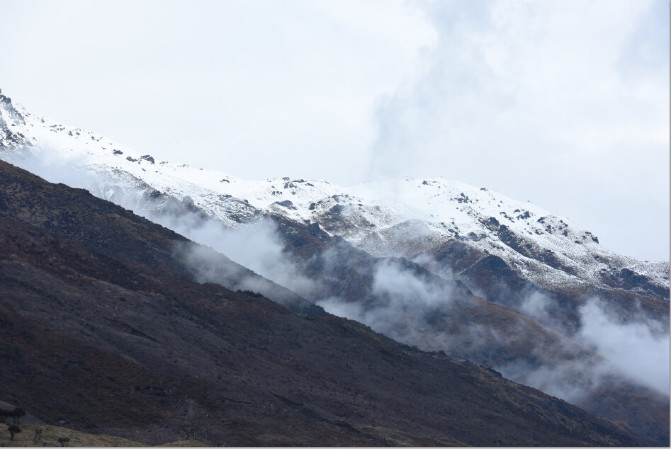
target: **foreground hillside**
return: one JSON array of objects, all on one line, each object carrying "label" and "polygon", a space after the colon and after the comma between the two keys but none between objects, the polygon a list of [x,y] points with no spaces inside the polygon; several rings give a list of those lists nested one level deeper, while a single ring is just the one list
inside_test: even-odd
[{"label": "foreground hillside", "polygon": [[62,427],[44,425],[26,424],[20,426],[21,432],[16,434],[12,440],[9,432],[7,432],[5,426],[0,425],[0,447],[36,447],[41,446],[58,447],[65,443],[69,446],[76,447],[128,447],[143,446],[143,444],[138,442],[118,437],[83,433]]},{"label": "foreground hillside", "polygon": [[[0,447],[57,447],[65,445],[69,447],[142,447],[148,444],[109,435],[80,432],[64,427],[39,424],[20,424],[21,432],[15,434],[13,440],[10,433],[0,425]],[[189,439],[168,443],[160,446],[167,447],[208,447],[210,444],[194,439]]]},{"label": "foreground hillside", "polygon": [[[399,344],[355,322],[316,312],[299,315],[259,295],[229,290],[217,284],[196,284],[175,249],[189,244],[183,237],[79,190],[48,183],[3,161],[0,170],[0,398],[20,406],[48,424],[62,423],[75,430],[119,436],[151,445],[195,437],[214,445],[399,445],[403,440],[414,445],[629,445],[636,444],[628,430],[536,390],[506,380],[493,371],[437,353],[427,353]],[[232,264],[222,257],[219,264]]]}]

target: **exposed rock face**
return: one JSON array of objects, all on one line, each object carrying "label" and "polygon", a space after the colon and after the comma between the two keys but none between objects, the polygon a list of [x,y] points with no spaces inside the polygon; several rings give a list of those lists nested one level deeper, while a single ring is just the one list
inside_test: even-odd
[{"label": "exposed rock face", "polygon": [[26,125],[22,115],[13,105],[10,98],[2,94],[0,89],[0,147],[10,151],[25,145],[30,145],[30,142],[22,132],[17,129]]}]

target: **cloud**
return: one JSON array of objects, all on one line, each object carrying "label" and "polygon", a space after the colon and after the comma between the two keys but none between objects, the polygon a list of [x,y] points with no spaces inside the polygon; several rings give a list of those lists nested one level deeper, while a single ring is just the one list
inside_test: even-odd
[{"label": "cloud", "polygon": [[[437,275],[446,280],[451,281],[455,280],[455,275],[452,270],[447,264],[438,262],[432,257],[425,253],[421,253],[412,258],[412,262],[416,263],[433,274]],[[402,254],[397,254],[398,256],[402,256]]]},{"label": "cloud", "polygon": [[146,193],[136,188],[129,191],[118,192],[112,200],[134,212],[166,227],[205,247],[195,245],[188,248],[178,248],[179,252],[201,282],[218,282],[230,288],[235,277],[236,288],[265,293],[269,291],[265,281],[252,277],[246,277],[241,273],[220,271],[221,267],[210,266],[217,260],[217,252],[255,273],[308,299],[313,297],[318,285],[316,281],[304,275],[300,263],[295,261],[284,252],[284,244],[272,219],[263,217],[231,227],[225,226],[222,222],[199,213],[182,209],[172,212],[155,204],[147,198]]},{"label": "cloud", "polygon": [[551,304],[551,300],[540,292],[534,291],[523,299],[519,307],[520,312],[536,319],[545,319],[549,318],[549,308]]},{"label": "cloud", "polygon": [[[601,386],[605,380],[616,381],[618,375],[668,395],[669,391],[669,326],[646,315],[628,312],[626,322],[618,317],[615,307],[598,298],[591,298],[578,308],[579,324],[575,327],[561,320],[557,300],[538,292],[532,292],[523,297],[518,308],[523,313],[569,337],[573,340],[596,352],[594,357],[580,357],[534,366],[524,361],[514,361],[497,367],[505,376],[567,400],[578,404]],[[541,359],[543,354],[536,354]]]},{"label": "cloud", "polygon": [[277,226],[269,219],[260,219],[249,223],[242,224],[234,228],[226,228],[221,224],[213,220],[206,220],[200,226],[192,227],[173,225],[172,229],[180,233],[193,241],[210,247],[234,261],[252,270],[259,275],[291,290],[308,299],[313,297],[316,282],[303,275],[301,270],[283,251],[283,244],[277,233]]},{"label": "cloud", "polygon": [[2,151],[2,159],[33,173],[52,183],[62,183],[74,187],[90,190],[100,183],[95,172],[84,168],[85,162],[82,156],[66,153],[47,144],[40,147],[29,147],[14,151]]},{"label": "cloud", "polygon": [[[517,301],[507,305],[520,313],[532,318],[536,321],[545,326],[555,330],[565,335],[572,337],[580,327],[580,323],[576,313],[572,310],[562,306],[561,301],[556,299],[548,292],[542,292],[534,289],[517,292],[510,292],[509,295]],[[508,288],[502,285],[502,288]]]},{"label": "cloud", "polygon": [[369,1],[305,2],[301,0],[236,2],[202,0],[190,5],[176,0],[154,1],[101,0],[87,5],[77,1],[51,2],[28,0],[2,5],[5,24],[0,31],[0,49],[4,64],[17,69],[3,75],[3,89],[21,103],[60,121],[100,132],[141,151],[172,161],[219,168],[241,177],[311,176],[353,183],[365,173],[368,148],[374,137],[374,109],[379,96],[390,93],[414,72],[420,49],[434,42],[435,33],[422,10],[405,0]]},{"label": "cloud", "polygon": [[577,338],[593,348],[609,360],[622,372],[642,383],[650,386],[669,395],[669,329],[661,323],[645,318],[634,319],[628,322],[623,323],[609,313],[608,306],[603,301],[593,298],[580,308],[580,312],[582,325],[577,334]]},{"label": "cloud", "polygon": [[[379,260],[373,272],[368,294],[354,301],[337,298],[322,299],[317,303],[330,313],[358,321],[398,341],[428,350],[444,350],[456,357],[474,360],[499,370],[505,377],[578,404],[594,399],[599,389],[607,385],[611,388],[620,386],[624,380],[651,387],[664,394],[669,393],[669,326],[648,317],[629,315],[629,322],[620,322],[599,299],[590,299],[577,311],[578,323],[562,322],[562,309],[556,299],[537,291],[522,294],[515,308],[548,328],[542,333],[528,323],[504,314],[506,319],[492,326],[492,311],[465,300],[455,288],[454,281],[429,276],[401,259]],[[435,273],[442,273],[441,264],[423,254],[415,260]]]},{"label": "cloud", "polygon": [[398,304],[411,303],[412,306],[428,306],[443,305],[449,301],[451,296],[449,290],[444,283],[442,286],[423,278],[412,272],[410,267],[404,267],[398,262],[393,260],[386,260],[379,265],[376,270],[372,286],[372,292],[389,298],[390,303]]},{"label": "cloud", "polygon": [[[424,53],[423,73],[381,101],[377,111],[377,131],[369,172],[372,177],[407,176],[442,176],[476,185],[487,186],[520,199],[526,199],[592,228],[611,249],[654,260],[667,260],[668,234],[669,95],[668,36],[668,2],[660,0],[642,1],[571,1],[553,2],[498,0],[487,2],[454,1],[422,3],[438,34],[437,43]],[[611,226],[625,214],[627,226]]]},{"label": "cloud", "polygon": [[[154,189],[130,178],[127,183],[121,183],[112,175],[86,168],[86,156],[72,155],[49,146],[25,148],[21,151],[3,154],[3,158],[24,168],[53,183],[63,183],[73,187],[87,189],[95,196],[112,202],[178,233],[197,243],[207,246],[260,275],[307,298],[311,298],[315,290],[316,283],[302,274],[300,267],[283,252],[283,243],[277,232],[277,227],[271,219],[263,218],[231,228],[216,220],[180,207],[180,198],[172,199],[173,203],[156,202],[148,196]],[[216,255],[195,246],[185,257],[201,281],[216,281],[218,269],[209,269],[209,262],[216,259]],[[248,278],[248,285],[241,282],[240,288],[258,291]],[[228,279],[235,277],[235,273],[229,273]]]},{"label": "cloud", "polygon": [[529,1],[432,1],[236,2],[201,1],[190,7],[179,1],[139,2],[102,0],[95,3],[27,1],[7,3],[3,9],[4,26],[0,30],[0,49],[5,65],[17,69],[3,73],[2,88],[20,102],[57,120],[97,131],[163,159],[217,168],[247,178],[286,176],[322,178],[346,184],[377,176],[441,176],[492,188],[520,199],[529,199],[596,232],[605,246],[634,256],[655,260],[668,260],[669,70],[669,4],[667,0]]},{"label": "cloud", "polygon": [[[451,283],[436,278],[430,279],[425,274],[417,272],[412,265],[400,259],[382,259],[375,265],[368,289],[368,296],[355,301],[346,301],[340,298],[328,297],[316,302],[329,313],[358,321],[369,326],[374,330],[404,343],[417,342],[420,333],[424,332],[428,326],[425,323],[427,316],[432,310],[448,308],[453,298]],[[332,253],[330,257],[338,257]]]},{"label": "cloud", "polygon": [[[623,79],[623,72],[631,70],[622,61],[638,30],[647,26],[646,13],[655,3],[649,2],[606,1],[585,3],[577,1],[557,3],[500,0],[476,5],[471,2],[429,3],[427,16],[431,18],[438,33],[438,42],[427,55],[426,71],[416,83],[400,89],[379,108],[378,162],[392,163],[388,168],[407,170],[406,161],[414,167],[425,168],[439,159],[446,162],[476,161],[485,153],[491,161],[524,162],[518,169],[523,170],[530,164],[528,158],[543,153],[559,163],[564,154],[603,154],[613,149],[611,143],[626,140],[642,143],[668,143],[665,102],[659,100],[659,92],[668,92],[664,75],[669,73],[663,50],[655,48],[658,58],[643,75]],[[470,176],[474,170],[484,169],[489,179],[495,171],[482,163],[473,167],[457,165]],[[403,157],[402,165],[389,162],[388,153]],[[645,45],[651,37],[638,33],[639,47]],[[502,165],[514,171],[518,170],[509,163]],[[549,149],[560,153],[557,158]],[[415,156],[431,156],[426,160]]]}]

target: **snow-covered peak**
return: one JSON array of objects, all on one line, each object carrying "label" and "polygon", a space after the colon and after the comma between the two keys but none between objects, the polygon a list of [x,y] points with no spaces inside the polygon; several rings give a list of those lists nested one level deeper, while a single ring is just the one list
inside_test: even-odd
[{"label": "snow-covered peak", "polygon": [[100,185],[92,187],[91,192],[111,201],[118,189],[144,189],[189,205],[231,227],[262,214],[273,213],[305,224],[316,223],[327,232],[344,238],[356,246],[376,256],[403,256],[411,258],[423,253],[431,253],[444,242],[457,240],[485,254],[496,255],[527,278],[546,286],[597,283],[614,270],[629,269],[649,277],[658,285],[668,288],[668,263],[651,264],[615,254],[600,246],[597,237],[564,217],[559,217],[529,202],[518,201],[486,188],[440,178],[407,178],[368,182],[349,187],[341,187],[325,181],[284,177],[257,181],[240,179],[221,171],[158,160],[154,156],[135,151],[94,132],[65,126],[16,107],[0,92],[0,157],[20,164],[21,153],[31,153],[41,159],[82,166],[94,174]]},{"label": "snow-covered peak", "polygon": [[10,98],[2,94],[0,89],[0,148],[5,148],[10,149],[19,147],[28,144],[24,136],[19,130],[25,123],[23,116],[12,103]]}]

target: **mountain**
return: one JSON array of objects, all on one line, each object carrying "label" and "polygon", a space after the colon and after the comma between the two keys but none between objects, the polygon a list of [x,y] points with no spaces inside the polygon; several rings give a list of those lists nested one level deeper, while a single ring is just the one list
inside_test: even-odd
[{"label": "mountain", "polygon": [[275,282],[239,275],[241,268],[227,269],[233,262],[220,265],[214,252],[205,248],[181,253],[189,273],[201,282],[216,282],[233,290],[257,291],[307,316],[329,312],[361,322],[400,342],[488,366],[508,378],[561,397],[602,416],[626,423],[642,444],[668,445],[668,378],[666,390],[631,370],[631,364],[602,353],[600,346],[584,336],[599,323],[603,313],[619,330],[628,331],[645,322],[652,339],[669,339],[669,262],[642,262],[604,249],[594,234],[527,202],[516,201],[493,191],[443,179],[408,179],[370,183],[344,188],[322,181],[283,178],[260,181],[239,180],[222,172],[156,160],[152,155],[138,153],[95,133],[62,125],[20,109],[0,93],[0,157],[51,179],[87,189],[96,196],[117,203],[232,257]]},{"label": "mountain", "polygon": [[193,437],[218,445],[454,445],[630,445],[636,442],[627,428],[596,417],[561,400],[504,379],[492,370],[402,345],[355,322],[329,315],[301,316],[257,294],[231,291],[217,284],[196,282],[180,253],[185,244],[199,248],[173,232],[81,190],[47,182],[6,162],[0,162],[0,383],[0,395],[46,423],[64,425],[80,431],[108,434],[153,444]]},{"label": "mountain", "polygon": [[[141,155],[95,133],[62,125],[18,109],[0,92],[0,146],[5,158],[14,151],[20,159],[19,149],[47,147],[57,149],[61,159],[77,163],[96,174],[97,181],[93,188],[97,196],[123,201],[122,192],[132,195],[142,188],[155,203],[154,208],[166,208],[165,201],[172,200],[184,207],[201,212],[231,227],[269,212],[300,223],[317,223],[328,235],[341,237],[356,247],[378,257],[401,256],[411,260],[421,254],[430,254],[439,261],[446,256],[447,248],[459,244],[468,252],[499,258],[519,276],[545,289],[594,288],[632,292],[668,300],[669,292],[669,262],[642,262],[630,257],[618,255],[600,246],[597,236],[528,202],[520,202],[484,188],[476,188],[459,182],[440,179],[408,179],[366,183],[352,187],[339,187],[323,181],[284,178],[261,181],[248,181],[235,178],[217,170],[197,168],[156,160],[150,154]],[[449,264],[461,272],[471,265],[470,260],[451,260]],[[54,157],[45,153],[36,153],[41,156]],[[164,203],[155,200],[165,197]]]}]

